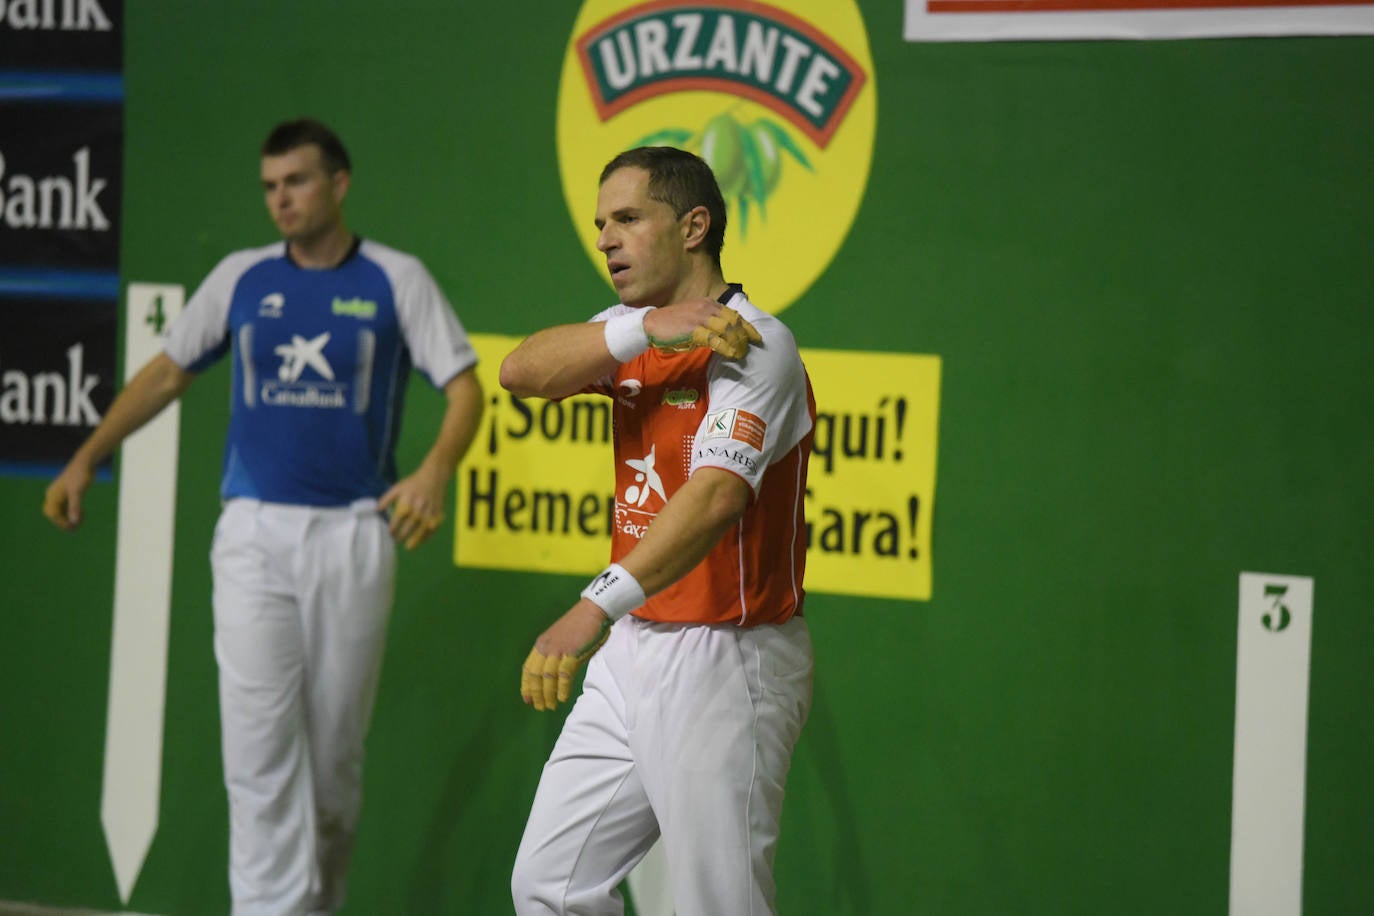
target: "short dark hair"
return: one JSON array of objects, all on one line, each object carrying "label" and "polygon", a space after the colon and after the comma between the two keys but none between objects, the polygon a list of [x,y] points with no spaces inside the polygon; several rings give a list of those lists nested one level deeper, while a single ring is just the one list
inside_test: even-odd
[{"label": "short dark hair", "polygon": [[603,185],[613,172],[626,167],[637,167],[649,172],[649,197],[671,207],[676,217],[680,217],[696,206],[705,206],[710,216],[710,225],[703,244],[704,251],[719,265],[727,221],[725,201],[709,164],[692,153],[672,147],[640,147],[620,153],[604,167],[598,183]]},{"label": "short dark hair", "polygon": [[324,122],[311,118],[299,118],[278,123],[271,131],[262,146],[261,155],[266,156],[282,155],[300,147],[313,144],[320,148],[323,163],[330,174],[340,171],[351,171],[351,163],[347,152],[338,136]]}]

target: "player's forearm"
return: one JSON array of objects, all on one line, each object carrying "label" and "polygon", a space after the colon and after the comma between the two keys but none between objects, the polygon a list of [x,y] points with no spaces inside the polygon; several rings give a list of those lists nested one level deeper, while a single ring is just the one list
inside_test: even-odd
[{"label": "player's forearm", "polygon": [[153,358],[138,372],[118,394],[95,430],[73,455],[72,462],[92,470],[116,449],[122,441],[149,421],[186,390],[194,376],[176,364],[164,353]]},{"label": "player's forearm", "polygon": [[752,495],[749,485],[735,474],[716,468],[704,468],[695,473],[673,496],[655,518],[640,541],[619,563],[638,581],[646,595],[652,595],[679,580],[698,565],[744,514]]},{"label": "player's forearm", "polygon": [[428,475],[445,483],[452,478],[457,466],[475,438],[485,406],[481,386],[474,369],[469,369],[448,382],[444,388],[446,408],[433,444],[421,464],[421,470]]},{"label": "player's forearm", "polygon": [[604,323],[588,322],[544,329],[529,336],[503,360],[500,371],[500,383],[503,388],[520,397],[536,396],[550,398],[564,397],[580,391],[597,380],[614,372],[619,363],[610,353],[605,340]]}]

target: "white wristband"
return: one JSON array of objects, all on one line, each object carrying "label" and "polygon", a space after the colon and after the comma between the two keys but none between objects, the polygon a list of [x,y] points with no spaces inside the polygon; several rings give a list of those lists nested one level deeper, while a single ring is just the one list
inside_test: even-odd
[{"label": "white wristband", "polygon": [[643,605],[647,599],[645,593],[635,578],[617,563],[612,563],[581,592],[581,597],[586,598],[595,604],[613,621],[617,620]]},{"label": "white wristband", "polygon": [[619,362],[624,363],[646,351],[650,345],[649,339],[644,327],[645,316],[650,309],[646,307],[613,317],[604,322],[604,335],[606,344],[612,356]]}]

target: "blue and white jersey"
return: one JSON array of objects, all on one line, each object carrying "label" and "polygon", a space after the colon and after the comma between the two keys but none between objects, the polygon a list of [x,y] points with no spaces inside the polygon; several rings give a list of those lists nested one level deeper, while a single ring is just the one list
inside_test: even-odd
[{"label": "blue and white jersey", "polygon": [[288,257],[285,242],[230,254],[212,270],[170,330],[165,352],[181,367],[198,374],[231,350],[233,355],[231,410],[221,491],[223,498],[249,497],[271,502],[316,506],[337,506],[380,495],[396,480],[394,448],[399,432],[406,385],[413,364],[439,389],[478,360],[454,311],[422,263],[412,256],[364,239],[334,269],[302,269]]}]

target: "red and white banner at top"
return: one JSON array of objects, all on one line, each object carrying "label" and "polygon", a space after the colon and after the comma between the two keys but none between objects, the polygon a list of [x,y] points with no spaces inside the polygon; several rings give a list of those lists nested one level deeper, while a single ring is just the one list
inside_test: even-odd
[{"label": "red and white banner at top", "polygon": [[904,36],[909,41],[963,41],[1205,38],[1247,36],[1374,34],[1374,0],[1163,0],[906,0]]}]

